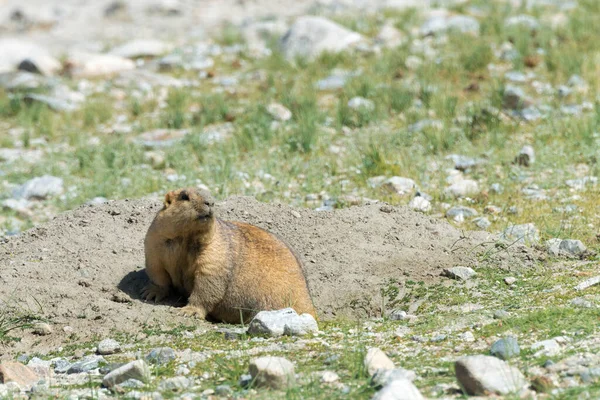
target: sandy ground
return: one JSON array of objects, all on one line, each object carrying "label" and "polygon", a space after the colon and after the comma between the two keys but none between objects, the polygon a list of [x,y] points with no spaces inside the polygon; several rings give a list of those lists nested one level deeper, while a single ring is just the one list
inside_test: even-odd
[{"label": "sandy ground", "polygon": [[[83,341],[98,337],[105,337],[116,331],[139,333],[144,325],[174,325],[184,320],[176,314],[176,301],[169,304],[149,304],[140,300],[138,294],[146,279],[144,271],[143,238],[153,217],[162,205],[158,199],[116,201],[98,206],[86,206],[61,214],[52,221],[23,233],[0,246],[0,300],[3,306],[29,310],[48,319],[54,328],[53,335],[40,337],[21,331],[22,341],[0,348],[0,358],[21,351],[44,351],[57,348],[67,340]],[[317,212],[307,209],[296,209],[285,205],[260,203],[249,197],[233,197],[218,204],[218,215],[223,219],[249,222],[278,234],[292,246],[303,260],[311,293],[321,319],[346,316],[363,318],[381,316],[381,290],[392,278],[401,287],[406,280],[430,282],[439,281],[443,268],[460,265],[477,266],[477,253],[492,245],[495,239],[486,232],[460,232],[443,220],[437,220],[405,208],[374,204],[327,212]],[[489,261],[501,268],[527,266],[533,259],[530,250],[514,245],[508,252],[499,253]],[[63,332],[66,326],[73,328],[74,336]]]}]

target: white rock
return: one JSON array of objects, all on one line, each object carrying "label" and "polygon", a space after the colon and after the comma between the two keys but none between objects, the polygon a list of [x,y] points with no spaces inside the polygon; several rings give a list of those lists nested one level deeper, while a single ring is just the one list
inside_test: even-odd
[{"label": "white rock", "polygon": [[397,194],[402,195],[412,192],[415,189],[416,185],[415,181],[409,178],[401,177],[397,176],[393,176],[382,183],[383,187],[392,192]]},{"label": "white rock", "polygon": [[316,320],[309,314],[303,314],[299,315],[291,307],[286,309],[271,311],[262,311],[257,314],[250,323],[248,329],[248,334],[265,334],[274,337],[284,335],[295,336],[299,336],[318,331],[318,326]]},{"label": "white rock", "polygon": [[479,22],[475,19],[471,17],[462,15],[456,15],[450,16],[446,14],[440,13],[441,14],[435,15],[423,23],[420,29],[420,33],[424,36],[429,35],[434,35],[450,31],[458,31],[463,33],[478,34],[480,27]]},{"label": "white rock", "polygon": [[409,70],[414,71],[418,70],[422,65],[423,64],[423,60],[419,57],[414,55],[411,55],[407,57],[405,61],[405,65]]},{"label": "white rock", "polygon": [[61,66],[59,61],[50,55],[47,49],[32,42],[26,40],[14,38],[0,38],[0,73],[14,70],[26,60],[30,61],[32,65],[36,67],[37,71],[33,70],[23,69],[27,71],[40,73],[44,75],[53,75],[60,70]]},{"label": "white rock", "polygon": [[560,353],[561,349],[560,345],[556,339],[547,339],[549,340],[540,341],[532,344],[531,348],[533,351],[537,351],[534,356],[538,357],[543,355],[544,356],[554,356]]},{"label": "white rock", "polygon": [[111,50],[110,54],[121,57],[128,58],[151,57],[156,57],[164,54],[171,50],[172,46],[165,42],[153,39],[134,39],[123,44]]},{"label": "white rock", "polygon": [[402,34],[399,30],[395,28],[393,24],[386,23],[381,29],[375,39],[376,43],[380,44],[385,47],[392,48],[396,47],[402,44],[404,38]]},{"label": "white rock", "polygon": [[105,339],[98,343],[97,348],[97,353],[101,355],[108,355],[116,353],[120,351],[120,345],[116,340],[112,339]]},{"label": "white rock", "polygon": [[478,274],[471,268],[462,266],[458,266],[450,268],[444,269],[444,275],[454,279],[461,280],[467,280],[471,278]]},{"label": "white rock", "polygon": [[566,239],[561,241],[559,247],[560,251],[573,256],[578,256],[585,253],[587,249],[585,245],[579,240],[570,239]]},{"label": "white rock", "polygon": [[538,243],[540,239],[538,230],[533,223],[527,223],[529,224],[512,225],[505,229],[501,235],[501,239],[510,242],[518,242],[526,244],[533,244]]},{"label": "white rock", "polygon": [[371,111],[375,109],[375,105],[373,101],[360,97],[356,96],[358,97],[354,97],[348,101],[347,105],[349,108],[354,110],[358,110],[362,109]]},{"label": "white rock", "polygon": [[579,284],[574,288],[577,290],[584,290],[592,286],[597,285],[600,283],[600,276],[597,276],[590,278]]},{"label": "white rock", "polygon": [[333,371],[324,371],[321,373],[321,377],[320,379],[322,383],[333,383],[338,381],[339,377],[337,373]]},{"label": "white rock", "polygon": [[124,71],[135,69],[135,62],[126,58],[109,54],[103,54],[79,52],[74,52],[68,55],[67,62],[69,73],[76,78],[87,78],[111,75]]},{"label": "white rock", "polygon": [[136,379],[147,383],[150,379],[150,370],[147,364],[142,360],[136,360],[122,366],[108,373],[103,379],[102,383],[104,387],[111,388],[129,379]]},{"label": "white rock", "polygon": [[408,380],[401,379],[399,380],[395,380],[385,386],[373,396],[373,400],[420,400],[424,398],[418,389],[412,382]]},{"label": "white rock", "polygon": [[48,197],[59,195],[63,193],[63,179],[54,176],[44,175],[45,176],[33,178],[17,188],[13,192],[13,197],[17,198],[32,199],[45,199]]},{"label": "white rock", "polygon": [[495,357],[482,355],[476,355],[459,358],[455,364],[455,370],[456,376],[460,384],[469,395],[483,395],[496,394],[505,395],[519,392],[529,384],[523,375],[518,369]]},{"label": "white rock", "polygon": [[457,198],[462,198],[477,195],[479,192],[479,186],[477,182],[473,180],[467,179],[463,179],[453,184],[444,190],[445,194]]},{"label": "white rock", "polygon": [[290,120],[292,117],[292,113],[289,109],[282,105],[278,103],[272,103],[267,106],[267,111],[275,120],[284,122]]},{"label": "white rock", "polygon": [[257,358],[250,361],[249,372],[257,386],[266,386],[275,389],[283,389],[295,385],[294,365],[287,358],[266,356]]},{"label": "white rock", "polygon": [[423,197],[419,196],[412,198],[408,205],[410,208],[414,210],[423,212],[427,212],[431,211],[432,207],[430,201]]},{"label": "white rock", "polygon": [[383,351],[378,348],[373,347],[368,349],[366,356],[365,354],[364,363],[365,367],[369,376],[373,376],[378,370],[391,370],[395,368],[395,366],[393,362]]},{"label": "white rock", "polygon": [[393,369],[378,369],[372,377],[372,384],[376,387],[382,387],[387,385],[394,381],[401,380],[414,381],[416,378],[416,374],[414,371],[408,370],[401,368],[395,368]]},{"label": "white rock", "polygon": [[544,243],[547,251],[550,255],[554,256],[558,256],[560,253],[560,245],[562,241],[562,239],[557,238],[553,238],[548,240]]},{"label": "white rock", "polygon": [[364,39],[361,35],[325,18],[312,16],[303,16],[298,18],[281,40],[281,47],[286,58],[290,60],[300,57],[311,59],[316,57],[325,51],[334,52],[339,52],[347,49]]}]

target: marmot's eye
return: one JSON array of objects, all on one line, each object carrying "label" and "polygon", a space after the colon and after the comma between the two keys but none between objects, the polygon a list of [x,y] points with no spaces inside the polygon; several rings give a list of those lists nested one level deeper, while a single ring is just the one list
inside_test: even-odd
[{"label": "marmot's eye", "polygon": [[181,192],[179,196],[179,199],[182,201],[188,201],[190,200],[188,195],[187,192]]},{"label": "marmot's eye", "polygon": [[204,204],[209,207],[211,207],[215,204],[213,202],[205,201]]}]

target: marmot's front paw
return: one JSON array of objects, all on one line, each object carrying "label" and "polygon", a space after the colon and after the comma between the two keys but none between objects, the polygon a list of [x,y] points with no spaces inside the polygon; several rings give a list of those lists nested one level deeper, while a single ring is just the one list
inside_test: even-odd
[{"label": "marmot's front paw", "polygon": [[206,312],[204,308],[188,305],[184,307],[183,307],[178,311],[180,315],[187,317],[196,317],[202,319],[206,318]]},{"label": "marmot's front paw", "polygon": [[153,283],[150,283],[142,289],[141,294],[142,299],[149,301],[154,300],[154,302],[159,302],[168,296],[169,292],[169,288],[162,287],[158,286]]}]

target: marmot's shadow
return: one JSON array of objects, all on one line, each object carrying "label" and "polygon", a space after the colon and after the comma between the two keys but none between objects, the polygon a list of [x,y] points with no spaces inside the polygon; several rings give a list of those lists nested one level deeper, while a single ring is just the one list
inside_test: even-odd
[{"label": "marmot's shadow", "polygon": [[[132,271],[126,274],[121,280],[117,286],[120,290],[128,295],[132,300],[136,300],[142,302],[147,302],[141,298],[140,293],[142,289],[149,281],[149,279],[144,268],[136,271]],[[173,292],[169,297],[156,304],[161,304],[176,307],[186,306],[187,300],[184,296]],[[155,304],[152,302],[148,302],[148,304]]]}]

